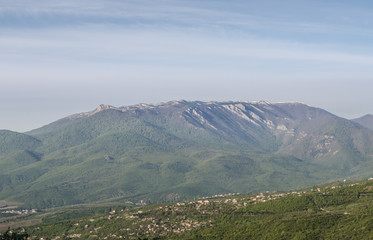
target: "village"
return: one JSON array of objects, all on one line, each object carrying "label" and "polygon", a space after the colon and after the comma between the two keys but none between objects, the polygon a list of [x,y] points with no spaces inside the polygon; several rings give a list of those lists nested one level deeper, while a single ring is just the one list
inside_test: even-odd
[{"label": "village", "polygon": [[[332,199],[336,201],[344,200],[346,196],[346,187],[353,187],[363,184],[343,180],[338,183],[294,191],[278,192],[273,192],[265,191],[255,194],[225,193],[202,197],[200,199],[174,203],[152,204],[147,205],[146,201],[138,201],[137,207],[124,209],[125,208],[111,209],[105,214],[96,215],[89,218],[82,218],[69,221],[70,227],[61,235],[50,236],[49,239],[135,239],[150,239],[158,237],[169,239],[174,239],[181,235],[217,226],[224,215],[228,220],[232,214],[246,214],[249,218],[262,215],[275,214],[262,210],[279,204],[272,201],[274,201],[286,198],[281,204],[299,199],[303,196],[312,196],[314,197],[302,199]],[[318,204],[316,203],[309,209],[302,207],[301,211],[305,211],[311,214],[330,213],[331,209]],[[358,197],[365,197],[373,187],[369,185],[363,188]],[[35,235],[31,235],[31,239],[44,239]],[[350,215],[349,211],[339,212],[344,215]],[[44,230],[40,228],[34,230],[39,231]],[[373,180],[369,177],[368,181]]]},{"label": "village", "polygon": [[12,209],[10,210],[6,210],[0,211],[1,214],[5,214],[18,215],[27,215],[39,212],[37,209],[24,209],[18,210]]},{"label": "village", "polygon": [[[123,210],[118,211],[112,210],[107,215],[89,219],[89,223],[78,222],[73,225],[77,227],[83,227],[87,232],[91,238],[108,239],[131,239],[146,238],[154,236],[166,236],[172,234],[178,234],[195,229],[214,226],[214,216],[228,214],[232,211],[243,209],[250,204],[257,204],[275,200],[289,195],[300,196],[314,192],[319,192],[326,195],[329,189],[336,189],[342,186],[330,186],[322,189],[318,188],[300,191],[294,191],[278,193],[274,192],[262,192],[257,194],[251,195],[235,193],[219,194],[202,198],[197,200],[156,206],[152,205],[148,206],[144,205],[140,210]],[[105,233],[101,231],[108,227],[102,226],[103,221],[109,221],[111,226],[121,226],[119,233]],[[73,238],[80,238],[82,234],[71,233],[66,237]],[[349,186],[353,186],[357,184],[349,184]]]}]

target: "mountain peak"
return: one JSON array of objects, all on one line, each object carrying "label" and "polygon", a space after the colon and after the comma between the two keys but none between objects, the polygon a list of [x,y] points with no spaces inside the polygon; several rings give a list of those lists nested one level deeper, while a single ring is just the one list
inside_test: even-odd
[{"label": "mountain peak", "polygon": [[71,115],[66,118],[71,120],[75,119],[78,119],[84,117],[89,117],[99,112],[106,110],[113,109],[117,110],[119,108],[110,105],[104,104],[100,104],[98,107],[93,110],[94,111],[80,113]]},{"label": "mountain peak", "polygon": [[[372,155],[373,143],[373,132],[321,109],[297,103],[270,103],[263,101],[215,101],[211,102],[179,100],[156,104],[141,104],[115,107],[103,103],[91,111],[64,118],[32,132],[29,137],[22,135],[11,134],[11,138],[0,132],[0,196],[10,196],[18,201],[24,201],[29,205],[48,207],[55,205],[82,203],[112,199],[135,201],[146,199],[150,201],[170,201],[169,196],[176,196],[187,199],[195,197],[196,193],[206,196],[213,195],[219,192],[231,192],[293,188],[302,185],[311,185],[323,179],[327,180],[342,177],[373,174],[373,159]],[[29,179],[26,170],[43,169],[43,171],[35,171],[31,181],[12,181],[15,175]],[[66,183],[72,186],[68,192],[64,191]],[[12,189],[22,189],[20,193]],[[42,194],[43,197],[30,198]],[[57,203],[52,199],[60,199]]]},{"label": "mountain peak", "polygon": [[112,109],[116,109],[116,107],[109,105],[105,104],[101,104],[93,111],[95,112],[99,112],[105,110]]}]

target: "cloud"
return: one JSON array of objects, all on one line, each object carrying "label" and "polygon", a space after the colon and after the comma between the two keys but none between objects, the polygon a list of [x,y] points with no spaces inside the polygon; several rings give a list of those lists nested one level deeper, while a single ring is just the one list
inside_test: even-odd
[{"label": "cloud", "polygon": [[[351,88],[351,84],[364,86],[362,97],[367,91],[373,71],[373,55],[370,11],[354,6],[345,6],[323,1],[262,1],[132,0],[63,0],[16,0],[10,1],[0,0],[0,60],[1,84],[0,95],[3,103],[20,101],[17,106],[32,104],[32,98],[39,104],[43,102],[63,104],[85,103],[88,109],[99,103],[122,105],[128,103],[165,101],[178,98],[209,100],[247,99],[252,100],[263,99],[273,101],[296,100],[319,106],[323,101],[342,99],[352,89],[357,95],[361,88]],[[331,97],[327,95],[332,91],[341,92]]]},{"label": "cloud", "polygon": [[365,66],[373,66],[373,56],[369,54],[362,54],[350,48],[345,50],[335,49],[335,46],[286,42],[273,40],[267,41],[257,37],[232,37],[219,34],[207,34],[192,30],[186,31],[177,30],[169,31],[155,29],[153,30],[141,29],[137,30],[115,27],[108,25],[103,29],[94,25],[90,27],[71,29],[44,30],[46,29],[7,32],[6,36],[0,37],[0,49],[2,53],[0,61],[4,63],[9,62],[17,63],[28,62],[34,63],[41,62],[71,62],[75,65],[77,62],[119,64],[176,66],[180,65],[196,67],[200,64],[204,67],[213,67],[217,64],[229,64],[229,63],[271,60],[276,61],[302,61],[335,64],[361,64]]},{"label": "cloud", "polygon": [[[341,9],[333,5],[311,2],[301,4],[297,1],[266,1],[262,3],[235,1],[223,2],[209,1],[157,0],[82,0],[78,1],[70,0],[36,0],[32,1],[22,0],[15,0],[11,1],[1,0],[0,17],[6,18],[27,19],[26,23],[32,26],[54,27],[59,24],[64,25],[73,25],[100,23],[124,25],[128,27],[141,26],[170,28],[199,28],[203,30],[238,32],[251,31],[255,34],[261,34],[271,32],[276,34],[280,32],[289,34],[293,33],[348,34],[371,35],[370,31],[365,31],[356,27],[362,25],[361,20],[366,23],[371,18],[372,12],[365,9],[349,6]],[[1,21],[0,26],[16,27],[24,21]],[[338,14],[336,10],[340,10],[344,15]],[[49,21],[41,23],[44,18]],[[33,26],[33,22],[38,23]]]}]

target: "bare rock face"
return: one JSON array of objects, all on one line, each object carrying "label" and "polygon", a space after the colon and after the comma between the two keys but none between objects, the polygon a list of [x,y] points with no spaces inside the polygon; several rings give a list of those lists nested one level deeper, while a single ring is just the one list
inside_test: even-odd
[{"label": "bare rock face", "polygon": [[100,104],[97,108],[92,111],[88,112],[80,113],[69,116],[67,118],[72,120],[82,118],[89,117],[93,115],[102,111],[112,109],[112,110],[116,110],[119,109],[115,107],[110,105],[104,104]]}]

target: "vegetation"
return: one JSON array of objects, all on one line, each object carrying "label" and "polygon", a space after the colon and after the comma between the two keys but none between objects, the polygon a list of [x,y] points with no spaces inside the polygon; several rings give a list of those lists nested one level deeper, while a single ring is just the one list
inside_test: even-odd
[{"label": "vegetation", "polygon": [[182,101],[155,106],[134,106],[123,109],[103,110],[66,118],[34,131],[22,134],[9,131],[0,131],[0,200],[15,201],[21,202],[24,209],[41,209],[78,204],[93,203],[105,201],[130,201],[136,203],[143,201],[148,203],[173,202],[213,195],[219,193],[240,192],[244,193],[292,189],[350,177],[367,177],[372,175],[373,133],[355,123],[337,117],[325,111],[300,104],[275,104],[235,102],[217,103],[187,102]]},{"label": "vegetation", "polygon": [[160,239],[369,239],[373,234],[373,180],[355,183],[349,182],[329,185],[323,187],[282,193],[278,192],[268,192],[251,195],[230,194],[225,196],[213,196],[203,199],[169,204],[151,205],[139,208],[100,214],[89,217],[77,218],[30,227],[26,229],[32,239],[46,238],[57,239]]},{"label": "vegetation", "polygon": [[25,240],[29,238],[28,234],[24,232],[20,233],[12,231],[9,228],[4,234],[0,233],[0,240]]},{"label": "vegetation", "polygon": [[118,211],[131,208],[137,206],[132,203],[128,202],[109,202],[105,203],[85,204],[41,210],[34,210],[23,209],[16,206],[11,206],[11,203],[7,203],[6,207],[0,207],[0,231],[4,230],[10,227],[13,229],[45,223],[54,223],[60,221],[77,218],[80,218],[93,215],[106,213],[113,210]]}]

